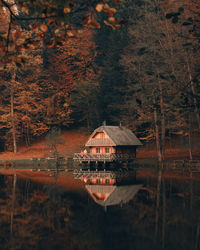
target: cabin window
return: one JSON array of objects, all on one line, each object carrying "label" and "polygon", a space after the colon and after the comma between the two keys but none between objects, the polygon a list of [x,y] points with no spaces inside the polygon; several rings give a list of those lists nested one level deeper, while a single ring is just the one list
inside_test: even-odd
[{"label": "cabin window", "polygon": [[97,132],[94,136],[93,138],[105,138],[105,134],[102,132]]},{"label": "cabin window", "polygon": [[96,184],[100,184],[100,179],[96,179]]},{"label": "cabin window", "polygon": [[109,148],[107,146],[105,149],[105,153],[109,153]]},{"label": "cabin window", "polygon": [[100,138],[105,138],[105,134],[104,133],[100,133]]},{"label": "cabin window", "polygon": [[106,179],[105,182],[105,184],[110,184],[110,179]]},{"label": "cabin window", "polygon": [[100,148],[96,148],[96,153],[100,153]]}]

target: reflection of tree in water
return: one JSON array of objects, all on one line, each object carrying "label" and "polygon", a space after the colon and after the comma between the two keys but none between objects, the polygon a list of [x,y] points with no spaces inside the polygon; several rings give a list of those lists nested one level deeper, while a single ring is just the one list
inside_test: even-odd
[{"label": "reflection of tree in water", "polygon": [[[200,185],[199,181],[194,182],[193,192],[190,194],[190,180],[184,181],[179,180],[174,180],[172,192],[166,191],[166,217],[165,240],[166,244],[165,249],[181,249],[199,249],[200,246],[198,240],[199,241],[198,229],[200,220],[200,209],[199,211],[200,203]],[[191,197],[192,195],[195,201],[191,209]]]},{"label": "reflection of tree in water", "polygon": [[[86,193],[71,193],[54,185],[45,185],[37,184],[28,180],[24,182],[18,178],[16,188],[13,227],[14,249],[75,249],[79,250],[122,249],[161,249],[161,241],[154,242],[154,220],[155,216],[154,203],[154,195],[146,190],[142,190],[126,205],[122,207],[118,206],[110,207],[105,214],[101,206],[100,206],[87,197]],[[198,223],[200,202],[199,195],[199,183],[194,183],[192,212],[190,214],[190,198],[188,193],[189,187],[185,184],[174,182],[170,193],[169,183],[166,183],[166,212],[165,249],[188,249],[198,250],[199,242],[197,242],[197,229]],[[1,249],[11,249],[9,236],[10,224],[10,207],[12,199],[13,176],[5,177],[0,176],[0,243]],[[161,222],[162,214],[160,214],[159,232],[161,237]],[[155,189],[148,187],[150,191]]]},{"label": "reflection of tree in water", "polygon": [[[86,247],[86,249],[91,249],[86,246],[92,244],[90,240],[83,239],[80,243],[76,236],[76,231],[79,230],[77,226],[75,228],[77,215],[83,213],[77,209],[80,207],[75,207],[74,200],[79,200],[83,205],[87,199],[82,200],[82,198],[77,195],[68,194],[64,189],[58,187],[54,184],[50,185],[45,185],[43,189],[40,185],[32,183],[32,185],[29,189],[29,196],[25,197],[23,189],[25,185],[21,185],[18,183],[16,190],[16,198],[14,220],[13,228],[14,246],[15,249],[67,249],[73,249],[77,248],[78,249]],[[10,210],[8,209],[11,198],[12,184],[12,177],[4,179],[4,184],[5,184],[1,190],[1,218],[2,218],[0,227],[1,237],[1,241],[0,242],[4,249],[10,249],[9,226],[10,228],[9,220]]]}]

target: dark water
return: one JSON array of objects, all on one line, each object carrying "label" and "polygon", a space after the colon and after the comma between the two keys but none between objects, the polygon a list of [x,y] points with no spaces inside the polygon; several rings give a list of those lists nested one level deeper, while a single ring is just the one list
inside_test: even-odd
[{"label": "dark water", "polygon": [[[0,249],[53,249],[57,250],[61,249],[86,250],[110,250],[114,249],[127,250],[131,249],[140,250],[157,250],[163,249],[176,250],[196,250],[200,249],[200,181],[187,179],[182,180],[176,179],[166,179],[161,187],[160,198],[160,202],[157,227],[158,229],[157,236],[155,236],[156,198],[156,179],[147,178],[139,179],[135,181],[111,186],[106,183],[94,185],[81,186],[79,180],[72,180],[73,176],[69,177],[68,174],[63,174],[62,180],[66,179],[66,183],[58,181],[60,177],[52,176],[52,183],[39,182],[13,175],[10,176],[0,175]],[[142,183],[142,187],[137,185]]]}]

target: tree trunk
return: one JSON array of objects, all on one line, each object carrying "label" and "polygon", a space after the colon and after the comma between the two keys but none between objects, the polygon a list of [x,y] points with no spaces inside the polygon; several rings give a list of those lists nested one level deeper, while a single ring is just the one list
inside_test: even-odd
[{"label": "tree trunk", "polygon": [[[29,120],[28,122],[27,120],[26,125],[25,131],[26,129],[25,134],[26,145],[29,146],[30,146],[30,135],[29,131],[30,133],[29,129],[30,125],[29,127]],[[26,111],[26,115],[28,118],[29,115],[27,109]],[[26,104],[28,104],[27,101]]]},{"label": "tree trunk", "polygon": [[18,175],[14,174],[13,184],[12,197],[11,209],[10,220],[10,237],[11,249],[14,249],[13,234],[13,224],[14,210],[15,200],[16,192],[16,188],[17,176]]},{"label": "tree trunk", "polygon": [[190,169],[190,210],[192,210],[193,204],[193,178],[192,167],[192,163],[191,161],[193,160],[192,151],[191,133],[191,116],[189,113],[189,131],[188,135],[189,149],[189,153],[190,161],[189,165]]},{"label": "tree trunk", "polygon": [[160,93],[160,104],[161,120],[161,140],[160,145],[161,143],[160,148],[161,146],[162,161],[164,158],[165,142],[165,113],[164,108],[163,93],[162,85],[159,79],[159,75],[158,78],[158,82]]},{"label": "tree trunk", "polygon": [[[159,129],[158,120],[158,116],[156,107],[154,107],[154,118],[155,130],[156,142],[157,154],[158,158],[158,162],[161,163],[162,161],[162,152],[160,142],[160,136]],[[155,105],[155,102],[154,103]]]},{"label": "tree trunk", "polygon": [[26,127],[26,137],[25,135],[26,139],[26,142],[27,146],[30,146],[31,142],[30,144],[30,139],[29,126],[29,122],[27,122]]},{"label": "tree trunk", "polygon": [[[170,35],[168,23],[168,20],[165,20],[165,24],[167,39],[168,44],[169,48],[169,51],[167,47],[167,51],[171,52],[170,53],[170,61],[171,61],[170,65],[172,72],[172,74],[176,77],[174,62],[175,54],[174,56],[174,51],[172,43],[172,35]],[[165,15],[167,14],[166,12]]]},{"label": "tree trunk", "polygon": [[156,200],[156,207],[155,224],[155,239],[157,239],[158,233],[158,229],[159,215],[160,197],[160,191],[162,176],[163,164],[162,153],[160,143],[159,128],[158,123],[157,110],[155,106],[154,108],[154,121],[155,125],[156,139],[157,152],[158,160],[158,168],[157,183]]},{"label": "tree trunk", "polygon": [[163,172],[162,179],[162,204],[163,204],[162,209],[162,250],[166,249],[165,248],[165,239],[166,223],[166,192],[165,181],[164,174]]},{"label": "tree trunk", "polygon": [[194,250],[198,250],[199,248],[198,249],[199,244],[200,240],[199,242],[200,236],[200,224],[197,224],[196,236],[195,245],[195,246]]},{"label": "tree trunk", "polygon": [[189,112],[189,120],[188,118],[189,122],[189,126],[188,137],[189,151],[189,156],[190,160],[193,160],[192,152],[192,148],[191,133],[191,116]]},{"label": "tree trunk", "polygon": [[188,57],[186,54],[186,60],[188,72],[189,79],[190,83],[191,89],[193,96],[194,109],[196,117],[198,123],[198,127],[200,130],[200,117],[199,113],[198,102],[196,98],[196,95],[195,88],[191,72],[190,64],[189,63]]},{"label": "tree trunk", "polygon": [[15,124],[14,111],[14,86],[13,81],[14,83],[14,76],[13,78],[10,91],[11,101],[10,99],[11,103],[11,115],[12,131],[13,147],[14,154],[15,153],[17,153],[17,149],[16,136],[16,128]]}]

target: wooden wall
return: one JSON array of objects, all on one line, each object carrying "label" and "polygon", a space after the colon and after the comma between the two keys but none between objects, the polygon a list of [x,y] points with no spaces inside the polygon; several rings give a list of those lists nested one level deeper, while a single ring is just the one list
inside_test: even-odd
[{"label": "wooden wall", "polygon": [[109,153],[107,154],[115,153],[115,148],[113,147],[91,147],[90,149],[90,153],[96,154],[97,152],[96,153],[96,148],[99,148],[100,149],[100,153],[102,154],[106,154],[106,148],[109,148]]},{"label": "wooden wall", "polygon": [[103,132],[98,132],[92,137],[95,138],[110,138],[107,136],[108,135]]},{"label": "wooden wall", "polygon": [[116,153],[121,154],[136,155],[136,147],[132,146],[131,147],[127,146],[122,146],[124,147],[116,147]]}]

